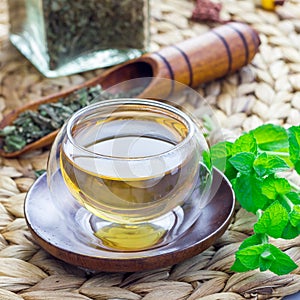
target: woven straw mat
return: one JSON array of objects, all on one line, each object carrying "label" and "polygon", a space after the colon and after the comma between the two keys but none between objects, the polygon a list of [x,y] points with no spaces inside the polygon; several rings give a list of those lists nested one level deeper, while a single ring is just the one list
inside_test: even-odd
[{"label": "woven straw mat", "polygon": [[[24,219],[23,206],[24,197],[35,179],[34,170],[45,169],[48,151],[42,150],[17,159],[0,158],[0,299],[18,300],[53,299],[126,299],[134,300],[181,299],[227,299],[231,300],[254,299],[279,299],[300,290],[300,273],[299,268],[291,274],[279,277],[269,272],[262,273],[255,271],[239,274],[231,273],[230,268],[234,260],[234,254],[240,244],[251,232],[255,218],[242,209],[238,210],[226,233],[212,246],[202,253],[177,265],[157,270],[124,274],[86,271],[67,264],[49,255],[35,243],[28,230]],[[207,84],[198,90],[215,110],[215,114],[228,137],[237,136],[243,131],[247,131],[267,122],[278,124],[296,125],[300,124],[300,0],[290,0],[273,12],[267,11],[255,6],[252,0],[224,0],[221,15],[223,19],[239,20],[248,23],[260,33],[261,43],[259,51],[250,65],[243,68],[238,72],[221,80]],[[82,82],[102,72],[101,70],[55,79],[45,79],[8,41],[8,27],[7,4],[5,0],[0,0],[0,111],[1,117],[11,109]],[[194,1],[184,0],[152,0],[151,18],[152,50],[201,34],[209,30],[211,24],[191,22],[190,18],[194,5]],[[299,264],[300,260],[300,238],[289,241],[275,241],[276,245],[286,252]],[[190,104],[196,108],[197,103]]]}]

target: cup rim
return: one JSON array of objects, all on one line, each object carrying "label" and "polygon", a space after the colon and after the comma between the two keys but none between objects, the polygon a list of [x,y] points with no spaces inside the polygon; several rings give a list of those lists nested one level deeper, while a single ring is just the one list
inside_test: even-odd
[{"label": "cup rim", "polygon": [[[117,99],[111,99],[98,102],[87,106],[75,112],[68,121],[66,125],[66,134],[68,139],[72,146],[78,149],[84,153],[100,158],[113,160],[134,161],[146,160],[161,157],[164,155],[168,155],[174,152],[188,144],[193,137],[195,133],[195,129],[197,125],[189,115],[182,110],[172,105],[165,102],[161,102],[156,100],[145,99],[139,98],[119,98]],[[185,125],[188,130],[187,135],[180,142],[170,149],[166,151],[156,154],[144,156],[129,157],[121,156],[112,156],[94,152],[78,144],[73,137],[72,132],[72,128],[76,121],[82,119],[82,115],[86,115],[87,112],[92,114],[94,110],[103,107],[108,107],[114,105],[146,105],[150,107],[152,106],[169,111],[179,116],[183,120]]]}]

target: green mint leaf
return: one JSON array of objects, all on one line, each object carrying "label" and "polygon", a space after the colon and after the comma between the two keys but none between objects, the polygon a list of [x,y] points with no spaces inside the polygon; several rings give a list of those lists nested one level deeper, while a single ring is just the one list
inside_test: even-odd
[{"label": "green mint leaf", "polygon": [[226,175],[229,180],[234,178],[235,177],[237,172],[236,171],[229,162],[228,159],[231,157],[232,153],[232,143],[230,142],[219,142],[211,147],[210,151],[211,159],[212,164],[222,172]]},{"label": "green mint leaf", "polygon": [[300,203],[300,199],[299,195],[295,192],[290,192],[288,193],[279,195],[278,199],[283,206],[289,213],[292,211],[293,207],[293,205],[299,205]]},{"label": "green mint leaf", "polygon": [[253,134],[257,142],[258,147],[260,150],[267,151],[274,151],[287,152],[288,150],[289,144],[288,139],[288,135],[286,131],[283,127],[276,125],[271,124],[267,124],[258,127],[250,132]]},{"label": "green mint leaf", "polygon": [[285,228],[282,234],[281,238],[289,240],[287,239],[293,239],[297,237],[300,233],[300,229],[299,231],[298,227],[294,227],[289,221]]},{"label": "green mint leaf", "polygon": [[269,270],[278,275],[282,275],[287,274],[297,268],[297,264],[286,254],[271,244],[262,244],[248,247],[237,251],[236,254],[236,261],[232,268],[233,271],[242,272],[249,270],[253,270],[258,268],[262,271]]},{"label": "green mint leaf", "polygon": [[285,195],[293,204],[298,205],[300,204],[300,195],[298,193],[294,192],[289,192],[291,193],[286,193],[286,195]]},{"label": "green mint leaf", "polygon": [[253,167],[258,175],[262,177],[266,175],[273,174],[277,172],[281,172],[290,169],[290,168],[284,160],[279,157],[274,155],[270,155],[266,153],[261,153],[255,160],[253,164]]},{"label": "green mint leaf", "polygon": [[260,258],[261,254],[268,248],[268,244],[264,244],[260,245],[256,245],[241,249],[236,252],[236,257],[240,262],[243,265],[250,270],[253,270],[259,268]]},{"label": "green mint leaf", "polygon": [[274,255],[273,255],[268,246],[265,250],[261,255],[259,259],[259,265],[260,271],[265,271],[269,269],[275,260],[276,259]]},{"label": "green mint leaf", "polygon": [[291,187],[288,181],[284,178],[277,178],[273,176],[269,176],[263,181],[262,186],[262,193],[270,199],[275,200],[279,194],[286,194],[290,192],[291,191]]},{"label": "green mint leaf", "polygon": [[233,188],[235,192],[237,199],[241,205],[246,210],[255,214],[258,209],[263,209],[268,201],[268,198],[262,194],[261,190],[262,180],[252,175],[246,175],[242,174],[235,179],[237,180],[232,181]]},{"label": "green mint leaf", "polygon": [[269,270],[278,275],[282,275],[290,273],[292,271],[298,267],[296,263],[286,254],[279,249],[274,246],[275,245],[269,244],[269,249],[271,253],[275,258],[274,262],[270,266]]},{"label": "green mint leaf", "polygon": [[294,165],[295,169],[299,175],[300,173],[300,126],[293,126],[288,129],[289,141],[289,149],[290,159]]},{"label": "green mint leaf", "polygon": [[245,239],[241,244],[239,248],[239,249],[243,249],[248,247],[250,246],[259,245],[263,243],[262,239],[262,235],[260,234],[255,234]]},{"label": "green mint leaf", "polygon": [[279,275],[286,274],[294,270],[297,266],[290,257],[274,246],[268,243],[268,237],[291,239],[300,235],[300,190],[286,179],[277,177],[277,173],[295,168],[300,175],[300,127],[294,126],[287,130],[281,126],[266,124],[244,134],[233,143],[227,142],[222,142],[212,147],[211,154],[213,165],[222,170],[231,182],[237,199],[243,208],[257,215],[259,219],[254,226],[255,234],[249,237],[242,243],[236,254],[236,259],[231,270],[238,272],[243,272],[259,268],[262,271],[269,270]]},{"label": "green mint leaf", "polygon": [[225,171],[226,163],[227,159],[231,156],[231,153],[232,143],[228,142],[220,142],[216,144],[212,146],[211,145],[210,151],[212,164],[221,171],[223,172]]},{"label": "green mint leaf", "polygon": [[255,154],[257,153],[257,143],[255,138],[253,134],[251,133],[246,133],[241,136],[233,143],[232,148],[232,155],[237,154],[243,152],[249,152]]},{"label": "green mint leaf", "polygon": [[202,153],[204,165],[210,170],[212,170],[212,164],[210,151],[203,151],[203,153]]},{"label": "green mint leaf", "polygon": [[240,259],[236,258],[234,263],[231,267],[230,269],[235,272],[244,272],[248,271],[253,270],[252,268],[248,268],[241,263]]},{"label": "green mint leaf", "polygon": [[300,226],[300,205],[294,205],[293,210],[289,213],[289,217],[291,225],[294,227]]},{"label": "green mint leaf", "polygon": [[235,169],[239,172],[243,174],[249,174],[252,172],[253,168],[253,163],[255,159],[255,155],[252,153],[247,152],[243,152],[235,155],[230,158],[229,161]]},{"label": "green mint leaf", "polygon": [[237,171],[236,170],[229,162],[230,161],[227,161],[226,166],[225,176],[230,180],[234,179],[237,175]]},{"label": "green mint leaf", "polygon": [[264,212],[262,216],[259,218],[258,222],[254,225],[254,229],[255,233],[258,233],[267,234],[272,237],[276,238],[280,238],[289,220],[289,216],[287,210],[283,207],[279,201],[276,201],[268,207]]}]

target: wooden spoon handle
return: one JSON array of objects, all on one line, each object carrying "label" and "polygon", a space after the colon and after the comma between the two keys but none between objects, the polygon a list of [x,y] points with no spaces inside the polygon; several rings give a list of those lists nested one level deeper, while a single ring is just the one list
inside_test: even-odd
[{"label": "wooden spoon handle", "polygon": [[154,68],[158,72],[153,76],[171,79],[192,87],[196,87],[200,84],[211,80],[220,78],[235,71],[249,63],[257,52],[260,41],[258,34],[249,26],[243,23],[231,22],[216,28],[196,38],[190,39],[175,45],[164,48],[161,51],[148,54],[143,57],[154,60],[157,64]]}]

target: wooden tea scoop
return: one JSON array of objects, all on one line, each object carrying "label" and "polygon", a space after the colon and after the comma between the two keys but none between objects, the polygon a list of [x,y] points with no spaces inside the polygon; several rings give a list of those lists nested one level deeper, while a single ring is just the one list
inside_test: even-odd
[{"label": "wooden tea scoop", "polygon": [[[21,112],[28,110],[35,110],[43,103],[55,102],[67,96],[71,93],[81,88],[94,86],[100,84],[104,90],[108,89],[112,87],[121,88],[121,83],[134,79],[147,78],[143,91],[135,97],[147,97],[163,99],[171,95],[178,86],[176,82],[180,83],[184,86],[196,87],[205,82],[220,78],[234,72],[250,62],[258,50],[260,42],[258,34],[250,27],[243,23],[233,22],[218,27],[202,35],[162,49],[160,51],[146,54],[140,57],[109,69],[102,74],[82,84],[73,87],[66,91],[57,93],[43,98],[39,100],[14,110],[3,118],[0,124],[0,130],[13,122]],[[16,157],[28,151],[43,147],[52,143],[56,135],[58,130],[57,130],[27,145],[21,150],[13,152],[6,152],[0,148],[0,155],[7,157]],[[170,80],[161,80],[161,78],[165,78]]]}]

